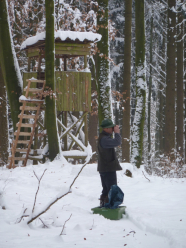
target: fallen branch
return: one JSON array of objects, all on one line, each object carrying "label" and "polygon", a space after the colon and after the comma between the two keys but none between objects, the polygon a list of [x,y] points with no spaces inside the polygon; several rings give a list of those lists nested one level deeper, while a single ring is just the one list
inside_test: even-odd
[{"label": "fallen branch", "polygon": [[142,172],[143,174],[146,179],[150,182],[150,181],[145,175],[143,171]]},{"label": "fallen branch", "polygon": [[69,218],[69,219],[66,220],[64,224],[61,232],[60,235],[62,235],[65,227],[66,222],[69,221],[72,215],[72,213]]},{"label": "fallen branch", "polygon": [[40,187],[40,183],[42,178],[43,177],[45,172],[46,172],[47,169],[45,169],[41,177],[39,179],[35,172],[34,170],[33,172],[34,174],[38,180],[39,184],[38,182],[38,187],[35,195],[34,206],[33,204],[32,214],[34,212],[35,206],[36,201],[38,192]]},{"label": "fallen branch", "polygon": [[71,188],[82,171],[85,166],[87,165],[91,158],[94,153],[92,153],[92,154],[89,158],[84,164],[77,175],[74,179],[70,186],[68,191],[64,194],[58,197],[46,207],[47,208],[35,216],[30,219],[27,223],[28,224],[29,224],[39,217],[40,216],[49,210],[51,206],[55,204],[58,200],[62,199],[62,198],[70,193],[71,193]]}]

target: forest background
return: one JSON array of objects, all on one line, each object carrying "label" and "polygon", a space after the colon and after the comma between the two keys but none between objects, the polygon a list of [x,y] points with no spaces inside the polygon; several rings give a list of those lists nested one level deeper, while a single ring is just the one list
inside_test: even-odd
[{"label": "forest background", "polygon": [[[186,4],[184,0],[164,0],[158,1],[140,0],[136,1],[128,0],[124,1],[120,0],[86,1],[59,1],[55,2],[55,30],[64,30],[96,32],[102,34],[102,39],[92,53],[88,61],[92,74],[92,111],[89,115],[89,141],[94,152],[96,148],[96,139],[98,135],[100,122],[105,118],[114,118],[114,122],[120,126],[122,137],[122,144],[117,151],[120,162],[131,162],[139,168],[142,163],[146,163],[146,170],[150,173],[163,174],[161,173],[184,175],[184,166],[186,154],[185,140],[186,136],[185,127],[185,70],[186,66],[185,61],[185,34],[186,30],[185,21]],[[7,3],[13,43],[21,74],[28,67],[26,55],[20,48],[23,41],[27,38],[45,30],[46,17],[45,12],[45,4],[44,0],[26,1],[12,1],[8,0]],[[9,103],[3,75],[3,68],[1,59],[0,74],[0,165],[7,164],[10,142],[13,137],[13,126]],[[0,40],[2,45],[2,26]],[[55,69],[60,70],[56,62]],[[97,160],[95,155],[93,161]],[[7,106],[9,111],[7,114]]]}]

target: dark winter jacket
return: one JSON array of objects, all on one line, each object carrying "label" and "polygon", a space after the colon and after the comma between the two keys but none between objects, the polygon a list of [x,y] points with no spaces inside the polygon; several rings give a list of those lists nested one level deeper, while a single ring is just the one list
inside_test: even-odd
[{"label": "dark winter jacket", "polygon": [[100,172],[117,171],[122,169],[116,156],[116,154],[114,148],[115,147],[119,146],[121,143],[121,138],[120,134],[116,133],[115,134],[115,138],[111,139],[111,134],[108,133],[103,131],[99,136],[98,143],[98,166],[97,170]]}]

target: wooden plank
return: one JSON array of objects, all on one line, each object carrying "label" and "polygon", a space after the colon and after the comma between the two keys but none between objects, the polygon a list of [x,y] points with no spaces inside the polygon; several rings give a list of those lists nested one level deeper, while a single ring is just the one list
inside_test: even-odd
[{"label": "wooden plank", "polygon": [[[39,92],[37,93],[42,92],[42,89],[35,88],[31,88],[30,87],[29,92],[37,92],[35,93]],[[24,91],[26,91],[26,88],[24,88]]]},{"label": "wooden plank", "polygon": [[26,153],[28,149],[21,149],[19,148],[14,151],[19,152]]},{"label": "wooden plank", "polygon": [[[24,110],[28,110],[33,111],[38,109],[38,107],[25,106]],[[23,110],[23,106],[22,107],[21,105],[20,110]]]},{"label": "wooden plank", "polygon": [[88,55],[90,54],[88,50],[87,52],[85,51],[74,51],[62,50],[58,50],[54,52],[56,52],[56,54],[63,55],[69,55],[73,56],[73,55],[77,56],[81,56]]},{"label": "wooden plank", "polygon": [[22,161],[26,159],[23,157],[14,157],[14,160],[18,160],[21,161],[22,159]]},{"label": "wooden plank", "polygon": [[[24,119],[35,119],[35,115],[26,115],[25,113],[22,117]],[[22,115],[18,115],[18,118],[20,118],[21,116]]]},{"label": "wooden plank", "polygon": [[57,49],[64,48],[62,47],[66,48],[71,47],[79,49],[77,48],[81,49],[79,48],[84,49],[89,49],[87,48],[91,49],[91,47],[90,43],[79,44],[75,43],[77,44],[69,43],[55,43],[55,51]]},{"label": "wooden plank", "polygon": [[33,103],[37,104],[44,103],[44,100],[40,100],[30,99],[23,99],[25,100],[19,99],[19,102],[25,103],[23,102],[29,103]]},{"label": "wooden plank", "polygon": [[28,52],[28,55],[27,55],[29,58],[39,56],[39,52],[38,51],[34,51],[32,52]]},{"label": "wooden plank", "polygon": [[[34,124],[26,123],[21,123],[21,127],[33,127]],[[17,123],[16,126],[17,128],[19,125],[19,123]],[[19,135],[20,135],[20,134],[19,133]]]},{"label": "wooden plank", "polygon": [[28,79],[26,80],[27,82],[30,81],[31,83],[36,82],[37,82],[45,84],[45,80],[32,79]]},{"label": "wooden plank", "polygon": [[[31,133],[29,132],[21,132],[20,131],[19,136],[31,136]],[[17,132],[14,132],[14,135],[17,135]]]},{"label": "wooden plank", "polygon": [[91,47],[82,46],[82,47],[67,45],[69,46],[55,46],[55,52],[57,49],[57,51],[61,50],[74,51],[78,51],[76,52],[83,51],[90,52]]}]

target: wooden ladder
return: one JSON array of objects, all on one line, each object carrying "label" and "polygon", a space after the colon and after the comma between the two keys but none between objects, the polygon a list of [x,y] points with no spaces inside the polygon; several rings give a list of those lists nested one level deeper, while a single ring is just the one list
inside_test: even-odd
[{"label": "wooden ladder", "polygon": [[[26,165],[33,140],[35,129],[37,126],[37,121],[39,116],[41,105],[45,102],[42,99],[45,86],[45,80],[27,79],[28,84],[24,91],[26,91],[25,96],[25,98],[19,99],[19,102],[22,102],[23,104],[20,108],[21,112],[18,116],[19,120],[20,121],[16,124],[17,130],[14,134],[15,138],[13,142],[12,141],[12,146],[11,150],[12,156],[8,158],[10,162],[8,168],[15,168],[15,161],[23,161],[25,167]],[[30,88],[32,82],[36,83],[40,83],[41,86],[42,84],[42,88]],[[38,98],[27,98],[29,94],[29,92],[32,93],[38,93]],[[23,119],[34,119],[34,120],[32,124],[28,123],[22,123]],[[21,131],[22,126],[23,127],[31,127],[31,132],[26,131],[22,132]],[[24,111],[36,111],[36,113],[31,115],[24,114]],[[21,140],[19,139],[21,136],[26,137],[30,136],[30,140]],[[20,152],[26,156],[21,157],[21,156],[17,157],[15,156],[16,152]],[[23,149],[16,146],[20,144],[24,144],[22,145],[28,146],[27,147]],[[38,106],[32,107],[34,106],[29,106],[27,105],[31,103],[33,103],[37,105]]]}]

